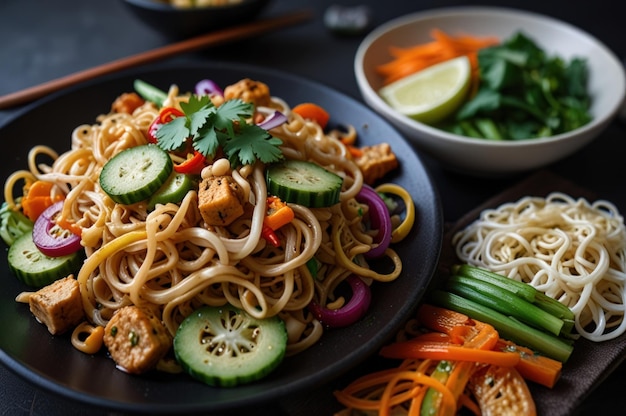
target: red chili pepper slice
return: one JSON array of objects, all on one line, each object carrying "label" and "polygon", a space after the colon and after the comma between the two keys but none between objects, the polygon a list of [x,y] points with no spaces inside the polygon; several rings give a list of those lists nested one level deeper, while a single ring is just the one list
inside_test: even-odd
[{"label": "red chili pepper slice", "polygon": [[275,232],[272,228],[267,225],[263,225],[262,232],[262,237],[275,247],[280,247],[280,240]]},{"label": "red chili pepper slice", "polygon": [[206,157],[202,154],[196,151],[194,151],[193,155],[189,155],[189,157],[183,162],[179,164],[174,165],[174,170],[179,173],[190,174],[200,174],[202,170],[206,165]]},{"label": "red chili pepper slice", "polygon": [[183,117],[184,113],[176,108],[172,107],[164,107],[159,114],[155,119],[150,125],[148,129],[148,136],[147,138],[150,143],[157,143],[158,140],[156,136],[156,132],[160,126],[169,122],[173,120],[178,117]]}]

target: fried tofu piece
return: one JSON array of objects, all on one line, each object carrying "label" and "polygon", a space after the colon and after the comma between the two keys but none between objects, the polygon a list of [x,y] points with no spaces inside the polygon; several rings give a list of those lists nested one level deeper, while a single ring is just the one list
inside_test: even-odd
[{"label": "fried tofu piece", "polygon": [[254,104],[256,107],[261,106],[269,106],[271,99],[270,91],[268,85],[262,82],[245,78],[234,84],[227,86],[224,90],[224,97],[226,100],[237,99]]},{"label": "fried tofu piece", "polygon": [[112,111],[118,113],[123,113],[132,114],[136,109],[144,104],[145,100],[136,93],[132,92],[133,93],[124,93],[116,98],[111,107]]},{"label": "fried tofu piece", "polygon": [[155,315],[144,309],[133,305],[120,308],[105,326],[104,343],[117,366],[128,373],[141,374],[155,367],[159,361],[169,350],[172,344],[172,338],[163,324]]},{"label": "fried tofu piece", "polygon": [[40,289],[29,297],[29,307],[36,319],[47,326],[49,332],[54,335],[61,334],[72,329],[82,321],[85,315],[82,303],[79,284],[72,275],[58,280]]},{"label": "fried tofu piece", "polygon": [[230,224],[244,213],[243,192],[235,180],[228,174],[223,176],[211,176],[203,179],[199,187],[198,197],[199,203],[199,210],[206,224],[210,226],[226,226]]},{"label": "fried tofu piece", "polygon": [[396,156],[388,143],[380,143],[372,146],[367,146],[360,148],[361,154],[357,157],[354,160],[361,170],[363,174],[365,183],[372,185],[377,180],[383,177],[389,172],[397,168],[399,164]]}]

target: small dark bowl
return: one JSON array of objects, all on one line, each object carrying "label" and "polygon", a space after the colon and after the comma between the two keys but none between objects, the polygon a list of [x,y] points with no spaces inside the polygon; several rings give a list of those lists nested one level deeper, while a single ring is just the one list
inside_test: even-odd
[{"label": "small dark bowl", "polygon": [[154,0],[123,0],[124,4],[131,10],[133,14],[148,25],[156,30],[174,38],[187,38],[209,32],[232,25],[249,21],[255,18],[269,2],[269,0],[243,0],[239,3],[231,5],[190,8],[177,8],[171,5]]}]

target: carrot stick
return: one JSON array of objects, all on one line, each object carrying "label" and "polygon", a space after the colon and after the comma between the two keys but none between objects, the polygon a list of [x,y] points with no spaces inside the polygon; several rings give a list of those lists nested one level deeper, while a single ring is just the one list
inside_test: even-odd
[{"label": "carrot stick", "polygon": [[470,348],[438,341],[424,340],[416,339],[394,343],[381,348],[380,355],[387,358],[395,358],[408,359],[406,358],[475,362],[484,363],[506,367],[516,366],[520,360],[520,355],[512,352],[489,350],[485,350],[477,348]]},{"label": "carrot stick", "polygon": [[510,351],[520,354],[520,361],[515,367],[520,374],[526,379],[550,388],[554,386],[559,379],[561,374],[562,366],[561,362],[542,355],[538,355],[528,348],[520,346],[508,340],[500,339],[497,344],[496,349],[502,351]]},{"label": "carrot stick", "polygon": [[417,313],[417,318],[421,325],[433,331],[449,334],[454,328],[458,327],[471,326],[474,321],[466,315],[461,313],[444,308],[435,306],[430,304],[425,303],[419,306]]}]

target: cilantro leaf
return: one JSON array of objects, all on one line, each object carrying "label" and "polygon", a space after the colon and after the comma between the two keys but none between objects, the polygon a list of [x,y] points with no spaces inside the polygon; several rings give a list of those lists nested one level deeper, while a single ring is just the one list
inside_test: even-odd
[{"label": "cilantro leaf", "polygon": [[188,103],[181,102],[181,108],[185,114],[188,120],[188,126],[192,137],[202,134],[199,130],[212,118],[216,111],[216,108],[208,96],[199,97],[193,94],[190,98]]},{"label": "cilantro leaf", "polygon": [[239,99],[227,100],[217,108],[208,96],[191,95],[188,102],[181,102],[180,105],[185,117],[178,117],[167,123],[160,126],[156,132],[157,142],[160,147],[168,151],[174,151],[183,147],[186,143],[191,142],[193,148],[207,157],[212,159],[221,147],[234,167],[240,164],[253,164],[257,159],[265,163],[270,163],[282,159],[281,140],[273,137],[265,130],[255,124],[251,124],[247,122],[254,114],[254,105]]},{"label": "cilantro leaf", "polygon": [[255,125],[245,123],[240,125],[239,133],[236,138],[230,140],[225,144],[223,149],[231,163],[236,166],[238,163],[245,164],[253,164],[257,159],[264,163],[270,163],[282,159],[282,153],[279,147],[282,143],[281,140],[270,135],[263,129]]},{"label": "cilantro leaf", "polygon": [[221,144],[221,140],[219,139],[218,132],[210,126],[207,128],[203,129],[197,133],[193,140],[193,145],[194,149],[206,156],[214,156]]},{"label": "cilantro leaf", "polygon": [[[254,113],[254,107],[251,103],[247,103],[239,99],[235,99],[226,101],[218,108],[214,120],[215,129],[224,130],[228,133],[229,137],[234,138],[235,136],[233,121],[252,117]],[[245,120],[241,120],[239,124],[245,124]]]},{"label": "cilantro leaf", "polygon": [[158,140],[158,146],[167,151],[175,150],[182,146],[186,141],[190,134],[189,130],[186,126],[186,117],[178,117],[167,123],[162,125],[161,125],[155,133]]}]

